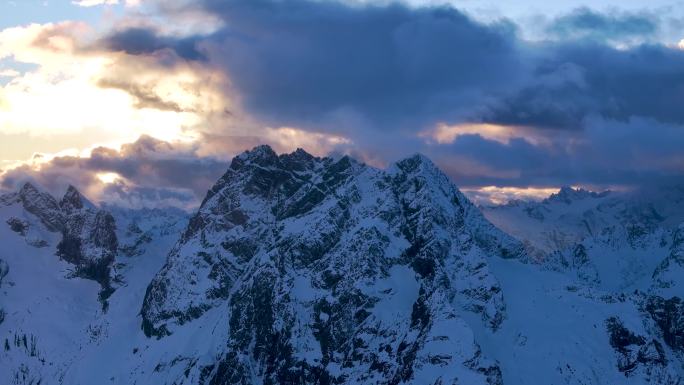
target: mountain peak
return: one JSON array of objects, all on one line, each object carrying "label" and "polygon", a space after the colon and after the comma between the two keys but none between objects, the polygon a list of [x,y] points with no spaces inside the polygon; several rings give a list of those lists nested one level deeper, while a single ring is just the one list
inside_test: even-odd
[{"label": "mountain peak", "polygon": [[42,191],[28,181],[21,188],[18,193],[18,197],[19,201],[27,211],[37,216],[46,226],[50,231],[57,231],[63,229],[63,217],[58,203],[53,196],[46,192]]},{"label": "mountain peak", "polygon": [[259,145],[250,150],[244,152],[237,157],[255,162],[264,161],[272,161],[278,157],[274,150],[268,145]]},{"label": "mountain peak", "polygon": [[280,159],[286,168],[296,171],[303,171],[310,167],[316,158],[301,148],[297,148],[293,153],[280,155]]},{"label": "mountain peak", "polygon": [[26,205],[27,202],[32,202],[34,203],[46,201],[51,201],[55,199],[48,193],[43,191],[31,183],[26,181],[21,187],[18,192],[19,199]]},{"label": "mountain peak", "polygon": [[415,154],[400,160],[395,163],[396,167],[397,167],[404,172],[408,173],[412,173],[428,171],[437,171],[441,173],[437,168],[435,164],[426,156],[420,153],[415,153]]},{"label": "mountain peak", "polygon": [[85,198],[73,185],[69,185],[60,203],[60,208],[67,210],[79,210],[85,207],[90,208],[95,206]]},{"label": "mountain peak", "polygon": [[550,195],[544,202],[556,202],[569,204],[575,201],[590,198],[598,198],[606,196],[610,191],[605,191],[600,193],[592,191],[579,187],[580,188],[575,188],[568,186],[562,186],[558,192]]},{"label": "mountain peak", "polygon": [[315,158],[315,157],[303,149],[301,148],[297,148],[293,153],[281,155],[281,157],[288,158],[294,160],[311,160]]},{"label": "mountain peak", "polygon": [[269,145],[259,145],[250,150],[245,151],[234,157],[231,162],[230,169],[237,170],[241,169],[243,166],[251,164],[263,167],[267,167],[275,165],[278,161],[278,156]]},{"label": "mountain peak", "polygon": [[20,196],[24,196],[34,194],[38,194],[40,193],[39,189],[35,187],[32,183],[28,182],[25,182],[19,190],[19,192]]}]

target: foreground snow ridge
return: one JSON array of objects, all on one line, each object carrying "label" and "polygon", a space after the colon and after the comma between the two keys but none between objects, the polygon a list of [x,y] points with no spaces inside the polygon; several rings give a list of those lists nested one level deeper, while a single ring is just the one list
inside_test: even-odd
[{"label": "foreground snow ridge", "polygon": [[[684,230],[664,220],[639,229],[638,236],[620,230],[619,224],[600,238],[587,236],[574,222],[562,227],[568,236],[555,248],[546,238],[521,231],[514,238],[492,225],[428,158],[416,154],[380,171],[348,157],[317,158],[301,150],[278,156],[269,146],[259,146],[234,158],[226,172],[209,191],[198,211],[190,216],[177,210],[131,210],[105,205],[97,207],[71,187],[60,202],[32,185],[0,198],[0,240],[7,246],[0,253],[0,384],[618,384],[679,384],[683,380],[684,304],[681,300]],[[487,210],[509,227],[530,222],[530,211],[509,208]],[[552,199],[546,204],[587,205],[585,199],[607,199],[605,194],[568,194],[566,200]],[[623,276],[625,262],[641,264]]]}]

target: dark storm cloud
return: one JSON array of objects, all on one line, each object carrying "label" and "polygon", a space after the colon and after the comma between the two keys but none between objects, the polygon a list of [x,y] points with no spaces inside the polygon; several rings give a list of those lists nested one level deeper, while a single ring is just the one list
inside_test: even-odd
[{"label": "dark storm cloud", "polygon": [[[381,131],[422,129],[438,122],[476,121],[580,130],[585,119],[592,115],[621,120],[634,116],[650,117],[660,121],[681,124],[684,118],[681,95],[684,84],[684,52],[660,45],[639,45],[618,50],[601,39],[562,39],[539,43],[526,42],[517,37],[515,25],[508,21],[486,24],[478,23],[450,6],[412,8],[397,3],[379,6],[354,6],[334,1],[289,0],[205,0],[193,5],[223,20],[226,26],[210,35],[178,38],[161,37],[153,31],[140,28],[120,31],[106,39],[108,46],[134,54],[170,48],[187,60],[207,59],[212,66],[228,73],[232,87],[248,111],[267,123],[332,129],[352,125]],[[552,21],[549,31],[561,36],[590,34],[610,38],[652,35],[658,30],[658,20],[648,15],[626,14],[605,15],[584,8]]]},{"label": "dark storm cloud", "polygon": [[[651,119],[636,118],[626,122],[608,122],[598,119],[588,120],[585,131],[574,134],[566,139],[538,145],[521,138],[514,138],[507,142],[489,140],[478,135],[463,135],[450,144],[425,148],[439,165],[460,185],[473,186],[491,185],[524,187],[531,184],[551,186],[560,186],[570,184],[580,184],[600,186],[623,185],[636,187],[643,184],[660,185],[681,184],[684,179],[684,154],[681,149],[683,144],[681,127],[660,123]],[[484,170],[474,174],[454,156],[467,159]]]},{"label": "dark storm cloud", "polygon": [[106,48],[133,54],[148,54],[170,48],[185,60],[201,60],[206,55],[212,66],[227,72],[232,87],[227,93],[237,92],[244,108],[268,123],[309,127],[320,126],[331,129],[351,124],[383,129],[405,129],[428,125],[437,121],[460,119],[470,114],[475,101],[481,102],[486,95],[508,90],[517,83],[524,66],[517,52],[514,24],[504,21],[488,25],[479,24],[452,7],[412,8],[398,4],[382,6],[351,6],[332,1],[291,0],[287,1],[238,0],[234,1],[205,1],[195,5],[225,21],[225,27],[208,36],[191,36],[175,40],[169,37],[160,37],[153,29],[137,28],[119,31],[104,40]]},{"label": "dark storm cloud", "polygon": [[598,13],[588,8],[579,8],[569,14],[556,18],[547,29],[548,33],[556,35],[561,38],[581,38],[622,41],[626,39],[651,37],[659,31],[659,20],[652,15],[615,12],[611,14]]},{"label": "dark storm cloud", "polygon": [[205,157],[198,157],[191,148],[176,148],[173,144],[144,136],[136,142],[122,146],[120,151],[103,148],[93,150],[90,157],[85,159],[85,164],[88,169],[114,172],[142,186],[164,186],[189,189],[200,197],[206,192],[207,187],[214,183],[227,168],[227,162]]},{"label": "dark storm cloud", "polygon": [[[684,51],[654,42],[661,27],[659,18],[647,14],[602,13],[581,9],[553,20],[547,30],[548,40],[532,42],[521,39],[513,22],[503,20],[485,25],[448,6],[414,8],[397,3],[386,5],[352,5],[335,1],[285,0],[202,0],[186,6],[193,15],[207,13],[225,24],[211,34],[175,38],[141,27],[118,31],[104,40],[106,48],[146,57],[161,51],[173,51],[178,58],[226,75],[230,86],[224,90],[227,99],[238,101],[240,110],[266,127],[290,126],[317,132],[327,131],[350,138],[360,153],[372,154],[375,159],[391,160],[399,155],[420,150],[435,158],[458,183],[511,185],[596,183],[629,184],[684,177],[684,165],[671,143],[684,146]],[[451,144],[427,145],[417,136],[437,124],[490,123],[521,128],[519,137],[504,143],[477,136],[460,136]],[[222,135],[221,129],[212,128],[207,135]],[[543,142],[526,136],[543,136]]]},{"label": "dark storm cloud", "polygon": [[196,46],[198,39],[194,37],[178,38],[163,36],[152,29],[141,27],[135,27],[115,32],[100,42],[103,48],[113,51],[120,51],[134,55],[147,54],[164,49],[170,49],[183,59],[201,61],[206,60],[206,57],[198,50]]},{"label": "dark storm cloud", "polygon": [[216,38],[210,57],[227,71],[249,110],[272,121],[289,124],[317,124],[334,125],[336,116],[343,115],[359,116],[373,127],[386,130],[426,125],[438,120],[458,119],[468,112],[459,107],[481,99],[484,90],[494,93],[506,90],[522,69],[515,48],[515,32],[512,24],[504,22],[486,26],[476,23],[455,9],[448,7],[411,9],[401,5],[352,7],[335,2],[318,2],[296,0],[287,2],[264,1],[204,1],[206,9],[222,17],[228,26]]},{"label": "dark storm cloud", "polygon": [[[544,45],[543,58],[536,67],[534,82],[500,102],[485,119],[497,123],[562,128],[581,128],[585,119],[593,114],[609,120],[625,121],[632,117],[647,117],[662,122],[680,125],[684,123],[684,51],[657,45],[642,45],[629,49],[617,49],[593,43],[566,43]],[[577,74],[573,77],[567,77],[568,68]]]}]

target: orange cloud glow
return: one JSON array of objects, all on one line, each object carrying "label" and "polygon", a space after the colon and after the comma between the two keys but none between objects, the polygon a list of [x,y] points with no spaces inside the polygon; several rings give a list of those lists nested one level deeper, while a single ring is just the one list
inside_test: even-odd
[{"label": "orange cloud glow", "polygon": [[[135,140],[142,135],[148,135],[159,139],[172,141],[196,139],[195,128],[204,123],[206,115],[229,108],[225,99],[216,89],[223,79],[207,70],[200,71],[185,63],[161,70],[143,59],[131,60],[123,53],[102,52],[85,48],[96,34],[87,24],[75,22],[65,22],[56,24],[35,24],[0,30],[0,59],[11,59],[15,62],[32,65],[36,67],[25,71],[18,68],[0,68],[0,75],[7,80],[6,84],[0,83],[0,131],[4,141],[14,141],[3,145],[11,147],[14,158],[22,156],[26,159],[34,152],[53,152],[57,142],[64,148],[76,147],[81,151],[100,145],[116,147]],[[49,139],[50,147],[43,148],[27,141],[27,137]],[[116,79],[127,79],[123,83]]]},{"label": "orange cloud glow", "polygon": [[477,203],[482,204],[504,204],[513,200],[541,200],[549,196],[554,193],[558,192],[558,188],[540,187],[508,187],[487,186],[475,188],[461,188],[462,191]]},{"label": "orange cloud glow", "polygon": [[430,141],[433,141],[439,144],[446,144],[453,143],[459,136],[466,135],[478,135],[486,139],[495,141],[504,144],[508,144],[512,138],[523,138],[529,142],[537,145],[546,143],[549,141],[533,129],[524,127],[510,126],[480,123],[469,123],[450,125],[442,123],[437,125],[434,129],[422,132],[420,136]]}]

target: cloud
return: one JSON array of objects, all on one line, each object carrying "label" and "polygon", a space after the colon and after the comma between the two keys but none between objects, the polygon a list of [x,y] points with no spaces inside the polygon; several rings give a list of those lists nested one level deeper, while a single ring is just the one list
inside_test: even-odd
[{"label": "cloud", "polygon": [[151,27],[137,27],[118,31],[104,40],[109,48],[137,55],[148,55],[164,50],[172,50],[179,58],[190,61],[206,61],[209,68],[225,73],[228,80],[225,94],[239,101],[245,112],[272,126],[293,126],[348,134],[360,128],[385,132],[413,132],[432,128],[437,124],[485,123],[565,129],[581,129],[585,120],[593,115],[616,121],[641,116],[680,125],[684,116],[677,102],[684,81],[682,71],[684,52],[669,46],[646,44],[617,48],[606,41],[655,35],[659,28],[660,19],[646,14],[616,13],[609,15],[582,8],[553,20],[547,28],[553,39],[540,42],[528,42],[521,39],[514,24],[506,19],[486,24],[477,22],[450,6],[410,7],[395,3],[380,5],[354,5],[333,1],[288,0],[228,1],[204,0],[185,7],[194,14],[208,14],[223,21],[223,27],[211,33],[178,37],[161,35]]},{"label": "cloud", "polygon": [[[34,152],[55,152],[53,144],[60,143],[66,148],[75,147],[80,150],[87,150],[97,145],[117,146],[134,140],[141,135],[148,135],[167,140],[189,140],[193,138],[193,128],[200,124],[206,126],[207,117],[214,113],[219,114],[231,105],[218,89],[223,80],[221,74],[180,61],[170,64],[164,61],[165,52],[159,53],[153,57],[133,56],[94,48],[92,44],[97,40],[97,32],[84,23],[65,22],[54,24],[36,24],[0,30],[0,60],[5,58],[6,72],[14,76],[0,84],[0,136],[13,154],[13,159],[26,159]],[[32,68],[22,69],[28,63]]]},{"label": "cloud", "polygon": [[15,189],[28,180],[39,184],[55,194],[59,194],[70,184],[77,186],[88,196],[96,201],[103,200],[128,206],[160,206],[169,205],[187,208],[194,206],[202,199],[207,190],[227,169],[227,161],[211,157],[198,156],[196,146],[181,142],[171,143],[144,136],[132,143],[126,144],[119,149],[100,147],[83,156],[78,155],[58,156],[48,159],[38,159],[32,164],[26,164],[8,171],[0,176],[0,184],[5,191]]},{"label": "cloud", "polygon": [[592,119],[587,122],[586,129],[580,132],[570,132],[565,135],[548,135],[548,130],[542,129],[528,133],[532,136],[540,135],[549,141],[542,144],[535,144],[522,135],[504,142],[476,134],[465,134],[457,136],[452,143],[444,144],[432,144],[424,149],[452,178],[458,185],[468,188],[478,188],[483,186],[512,187],[524,187],[528,186],[547,187],[570,185],[589,185],[604,188],[617,186],[628,187],[637,187],[641,185],[669,185],[681,183],[684,172],[684,157],[681,152],[682,134],[681,127],[661,123],[647,118],[634,118],[624,122],[607,122],[601,119]]},{"label": "cloud", "polygon": [[660,31],[660,22],[657,16],[643,12],[639,13],[628,13],[613,9],[610,14],[597,12],[586,7],[582,7],[562,16],[555,18],[547,28],[546,32],[555,35],[560,39],[589,39],[619,43],[633,43],[642,42],[655,36]]},{"label": "cloud", "polygon": [[588,117],[595,116],[614,121],[626,121],[633,117],[651,118],[663,123],[684,124],[684,111],[680,105],[684,83],[684,51],[658,45],[643,45],[625,50],[592,43],[564,43],[548,45],[540,53],[545,58],[536,66],[536,78],[529,84],[494,104],[489,114],[485,115],[484,120],[492,123],[536,126],[565,129],[580,129]]},{"label": "cloud", "polygon": [[450,125],[442,124],[437,124],[435,128],[421,132],[419,136],[425,138],[438,144],[447,144],[452,143],[459,137],[470,135],[474,135],[504,144],[509,144],[513,139],[524,138],[528,141],[536,145],[549,144],[551,140],[546,133],[529,127],[511,126],[491,124],[479,124],[469,123]]},{"label": "cloud", "polygon": [[21,74],[17,71],[12,69],[3,69],[1,70],[0,71],[0,77],[1,77],[13,78],[18,76]]},{"label": "cloud", "polygon": [[73,0],[72,4],[83,7],[90,7],[100,5],[114,5],[119,3],[119,1],[117,0]]},{"label": "cloud", "polygon": [[116,0],[72,0],[71,3],[77,6],[84,7],[91,7],[103,5],[118,5],[116,4],[124,3],[126,7],[136,7],[142,4],[143,0],[126,0],[122,1]]},{"label": "cloud", "polygon": [[433,124],[437,118],[450,120],[468,114],[474,100],[481,100],[483,87],[495,91],[508,88],[520,66],[515,54],[514,27],[507,22],[484,25],[475,22],[451,7],[413,9],[399,4],[384,6],[351,6],[332,1],[322,2],[293,0],[285,2],[256,1],[201,2],[202,10],[223,20],[225,27],[206,36],[196,35],[179,38],[160,36],[154,29],[139,27],[114,33],[103,42],[106,47],[132,54],[150,54],[166,49],[174,51],[179,57],[188,60],[210,60],[211,66],[225,72],[230,80],[226,94],[238,95],[243,109],[270,125],[316,128],[324,127],[328,130],[348,131],[359,125],[396,130]]},{"label": "cloud", "polygon": [[162,36],[155,30],[143,27],[132,27],[113,33],[99,43],[106,49],[114,51],[121,51],[133,55],[148,54],[167,49],[171,50],[182,59],[203,61],[207,58],[198,50],[196,46],[198,39],[194,37],[183,38],[179,38],[171,36]]},{"label": "cloud", "polygon": [[516,200],[530,201],[531,200],[541,200],[547,198],[552,194],[558,192],[558,188],[540,187],[523,187],[525,188],[509,187],[486,186],[473,189],[461,189],[475,204],[482,205],[497,205],[504,204]]},{"label": "cloud", "polygon": [[120,80],[108,78],[109,79],[102,79],[96,84],[99,86],[106,89],[117,89],[125,91],[136,99],[135,107],[139,109],[148,108],[164,111],[182,112],[183,110],[178,103],[171,101],[164,100],[159,94],[154,91],[154,87],[152,86],[145,87],[144,85],[136,84]]}]

